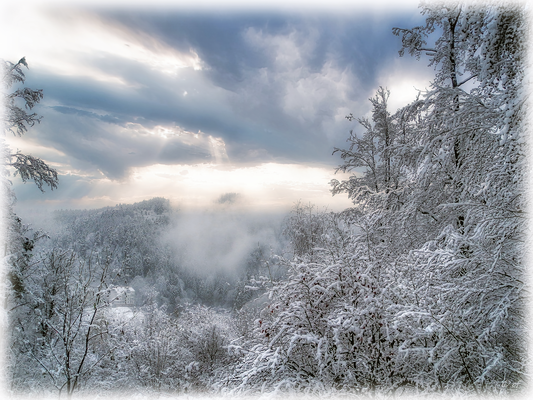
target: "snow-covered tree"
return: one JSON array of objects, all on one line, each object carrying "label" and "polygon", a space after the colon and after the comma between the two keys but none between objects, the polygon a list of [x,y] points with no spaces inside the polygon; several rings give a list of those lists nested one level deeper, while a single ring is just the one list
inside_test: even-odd
[{"label": "snow-covered tree", "polygon": [[177,391],[182,387],[185,381],[184,377],[187,358],[187,352],[180,340],[181,329],[176,319],[166,313],[164,308],[160,310],[155,304],[142,309],[140,316],[133,326],[129,326],[113,339],[118,342],[119,351],[114,359],[109,363],[112,368],[120,363],[121,368],[129,371],[129,380],[123,383],[126,387],[139,386],[147,390],[156,392],[168,390]]},{"label": "snow-covered tree", "polygon": [[[14,388],[20,391],[33,384],[55,388],[69,397],[85,383],[104,358],[111,355],[98,353],[95,347],[103,335],[108,334],[107,325],[98,323],[103,311],[109,306],[108,283],[119,271],[115,269],[110,255],[95,255],[89,259],[82,259],[70,250],[54,249],[32,265],[31,274],[25,276],[25,290],[13,303],[10,327],[13,333],[11,343],[11,365]],[[41,376],[36,379],[34,371],[41,371]],[[20,362],[22,358],[28,360],[24,363]]]},{"label": "snow-covered tree", "polygon": [[[353,175],[347,180],[342,182],[335,180],[331,181],[333,194],[347,192],[350,198],[356,203],[362,205],[373,200],[377,200],[377,193],[381,194],[382,200],[386,202],[398,195],[390,193],[398,190],[400,186],[402,161],[398,130],[397,123],[391,115],[387,107],[389,91],[380,86],[375,97],[369,99],[373,106],[372,113],[372,122],[367,118],[357,118],[358,123],[366,130],[360,138],[352,129],[349,139],[350,145],[349,149],[343,149],[335,148],[334,154],[338,152],[344,163],[336,170],[344,172],[365,168],[361,176]],[[351,121],[357,119],[351,114],[345,118]]]},{"label": "snow-covered tree", "polygon": [[[392,143],[393,149],[400,149],[405,142],[411,148],[401,152],[401,185],[392,208],[389,201],[369,203],[368,198],[356,197],[356,207],[375,218],[372,236],[387,246],[379,256],[382,261],[399,268],[399,284],[403,292],[401,303],[404,310],[395,315],[394,324],[410,335],[400,347],[402,375],[421,388],[440,389],[467,387],[475,391],[519,383],[524,377],[523,304],[524,287],[523,248],[525,220],[524,176],[525,166],[525,128],[526,98],[524,89],[526,24],[523,7],[516,5],[471,5],[438,2],[423,5],[423,13],[427,15],[426,26],[409,29],[394,28],[394,33],[402,37],[403,50],[419,57],[425,52],[436,70],[436,76],[429,91],[423,93],[411,104],[398,111],[393,117],[397,123],[397,143]],[[334,190],[352,193],[366,190],[363,182],[374,175],[371,168],[352,180],[356,188],[334,182]],[[362,146],[351,146],[355,152],[343,151],[346,168],[357,162],[365,150]],[[425,39],[440,30],[440,35],[433,46],[428,46]],[[375,192],[365,191],[373,198],[379,198]],[[356,145],[361,139],[353,138]]]},{"label": "snow-covered tree", "polygon": [[[236,375],[241,389],[274,390],[290,389],[305,390],[341,389],[395,391],[410,388],[420,391],[446,390],[499,391],[518,386],[525,381],[524,244],[526,198],[524,192],[526,112],[525,68],[527,28],[524,6],[517,4],[469,4],[434,2],[422,5],[427,25],[410,29],[393,29],[401,37],[404,51],[418,57],[427,54],[436,73],[432,86],[412,103],[390,115],[386,107],[388,92],[381,87],[372,101],[372,120],[358,119],[364,130],[363,136],[351,132],[349,150],[336,150],[344,161],[339,170],[356,172],[347,182],[332,181],[334,193],[346,192],[354,201],[354,209],[345,214],[341,224],[334,223],[336,216],[296,219],[292,242],[302,248],[285,261],[289,269],[287,280],[277,283],[270,292],[271,301],[256,324],[256,337],[243,356],[244,363]],[[307,231],[304,221],[314,221]],[[425,43],[435,36],[435,45]]]},{"label": "snow-covered tree", "polygon": [[[237,375],[241,390],[282,390],[311,392],[332,389],[363,392],[392,388],[396,370],[395,363],[398,333],[390,323],[396,302],[396,295],[393,290],[394,270],[381,264],[368,240],[367,226],[353,226],[351,211],[343,214],[327,213],[314,213],[313,218],[315,225],[320,225],[321,234],[317,241],[320,245],[300,256],[281,260],[288,268],[288,279],[277,282],[270,290],[270,302],[256,321],[256,338],[244,353],[243,365],[237,368]],[[301,229],[299,220],[295,218],[295,230]]]},{"label": "snow-covered tree", "polygon": [[177,321],[181,328],[181,332],[179,338],[181,346],[188,351],[187,364],[184,376],[188,390],[198,390],[202,391],[208,389],[218,381],[224,379],[230,367],[235,361],[234,355],[228,350],[228,346],[237,336],[230,313],[218,312],[211,308],[198,305],[187,308],[179,317]]},{"label": "snow-covered tree", "polygon": [[[514,4],[479,6],[449,3],[435,3],[422,8],[428,16],[426,26],[408,30],[395,29],[395,33],[402,35],[404,49],[417,56],[424,51],[438,71],[432,87],[423,97],[419,124],[412,131],[420,139],[419,156],[411,168],[415,184],[408,202],[412,210],[424,209],[436,222],[423,245],[407,254],[404,259],[406,294],[405,327],[418,327],[402,348],[409,359],[428,359],[432,375],[419,377],[424,384],[430,383],[438,388],[467,386],[476,391],[502,384],[516,385],[524,380],[524,270],[525,194],[524,190],[526,114],[525,70],[527,29],[525,11],[521,5]],[[442,34],[433,47],[427,48],[423,38],[438,27],[442,28]]]},{"label": "snow-covered tree", "polygon": [[[57,188],[58,181],[57,172],[40,159],[30,155],[26,155],[17,150],[13,154],[6,144],[3,136],[0,142],[3,160],[0,174],[2,193],[3,226],[6,232],[2,232],[3,242],[2,247],[7,263],[7,281],[10,286],[6,291],[7,302],[12,295],[18,295],[25,289],[21,278],[27,273],[28,261],[31,256],[31,251],[36,241],[43,236],[42,232],[36,232],[30,235],[30,231],[14,213],[12,208],[15,201],[15,197],[9,180],[10,168],[14,169],[14,175],[19,175],[23,182],[33,180],[40,190],[44,191],[43,186],[49,186],[51,190]],[[40,122],[42,117],[30,112],[43,97],[42,90],[35,90],[25,87],[10,92],[13,85],[25,83],[25,75],[21,67],[29,67],[24,57],[15,64],[2,60],[3,77],[4,89],[2,93],[3,97],[3,112],[0,116],[4,135],[8,133],[21,136],[31,127]]]},{"label": "snow-covered tree", "polygon": [[[36,90],[25,87],[8,93],[4,93],[4,105],[5,109],[2,123],[3,122],[5,133],[10,132],[21,137],[28,129],[41,121],[42,117],[35,113],[31,113],[26,110],[32,110],[35,105],[39,103],[43,96],[42,90]],[[4,150],[4,165],[15,168],[15,175],[19,175],[24,182],[28,180],[33,180],[40,190],[44,191],[43,186],[49,186],[51,190],[57,187],[58,180],[57,172],[40,159],[30,155],[26,155],[19,152],[11,153],[2,138],[2,147]],[[25,75],[22,70],[22,66],[28,68],[28,65],[24,57],[15,64],[8,61],[2,61],[3,73],[3,78],[6,89],[11,88],[14,84],[25,83]],[[19,105],[21,101],[24,108]]]},{"label": "snow-covered tree", "polygon": [[[57,188],[58,181],[57,172],[40,159],[33,156],[24,154],[19,151],[13,152],[7,146],[3,136],[0,142],[2,152],[2,167],[0,172],[2,227],[2,246],[7,279],[2,279],[4,307],[8,313],[8,317],[12,326],[20,315],[20,307],[26,300],[30,284],[27,280],[33,273],[34,262],[32,251],[36,242],[45,236],[41,231],[32,232],[13,211],[13,205],[16,199],[9,180],[10,172],[14,171],[14,176],[19,175],[23,181],[33,180],[39,189],[44,192],[43,186],[49,186],[51,190]],[[2,93],[3,106],[3,112],[0,116],[4,135],[10,133],[21,136],[31,127],[40,122],[41,117],[31,111],[43,96],[42,90],[35,90],[25,87],[10,91],[14,85],[24,83],[25,79],[22,67],[28,68],[27,61],[23,57],[16,64],[2,60],[3,80],[4,85]],[[25,369],[27,365],[15,356],[9,359],[11,370],[20,369]],[[12,338],[16,343],[19,338],[17,332],[9,331]]]}]

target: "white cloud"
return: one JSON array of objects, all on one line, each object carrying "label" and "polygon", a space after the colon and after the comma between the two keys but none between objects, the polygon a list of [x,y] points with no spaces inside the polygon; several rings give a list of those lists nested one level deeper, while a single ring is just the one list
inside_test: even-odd
[{"label": "white cloud", "polygon": [[[242,90],[240,100],[248,113],[255,108],[262,110],[265,99],[278,98],[280,111],[299,125],[300,136],[308,136],[312,132],[323,134],[333,141],[343,131],[336,129],[337,125],[350,111],[361,107],[359,96],[354,96],[361,84],[358,79],[349,68],[338,66],[333,55],[326,55],[326,60],[318,71],[309,62],[314,53],[319,33],[311,24],[304,29],[291,31],[285,34],[269,34],[254,28],[249,28],[245,33],[246,40],[253,46],[269,57],[272,66],[256,71],[247,78],[247,85]],[[258,119],[263,115],[258,112]],[[248,90],[252,86],[254,90]]]},{"label": "white cloud", "polygon": [[389,112],[393,113],[399,108],[407,105],[415,99],[419,89],[423,91],[429,87],[429,83],[434,79],[434,73],[433,69],[428,67],[424,61],[419,61],[410,57],[403,57],[394,60],[393,64],[389,64],[381,70],[377,80],[381,86],[390,90],[390,95],[388,103]]},{"label": "white cloud", "polygon": [[245,33],[245,37],[252,46],[260,49],[263,53],[268,54],[272,62],[271,70],[263,69],[256,79],[255,86],[265,86],[274,83],[281,85],[283,93],[282,108],[286,113],[304,121],[316,118],[322,109],[336,108],[339,103],[345,106],[351,102],[349,93],[357,84],[356,79],[349,70],[338,68],[331,60],[326,62],[319,71],[313,72],[309,63],[309,59],[315,48],[319,32],[311,27],[306,27],[306,29],[299,31],[294,30],[287,34],[272,35],[250,27]]},{"label": "white cloud", "polygon": [[[117,57],[136,62],[162,73],[176,75],[181,68],[203,69],[203,64],[199,57],[193,50],[183,53],[162,43],[142,31],[134,31],[117,23],[112,23],[90,12],[51,4],[47,6],[15,7],[10,10],[10,17],[4,19],[4,32],[21,32],[10,36],[9,40],[3,40],[3,57],[16,61],[22,56],[26,56],[31,68],[40,68],[51,71],[59,75],[82,76],[100,81],[123,85],[130,84],[121,77],[87,63],[87,58],[91,57],[95,60],[109,56]],[[23,33],[22,31],[31,26],[29,32]],[[19,26],[22,20],[25,26]]]},{"label": "white cloud", "polygon": [[324,119],[324,114],[328,116],[337,114],[338,108],[344,108],[352,102],[348,94],[356,84],[354,81],[355,77],[347,70],[340,70],[333,65],[332,62],[327,62],[319,72],[302,74],[303,76],[296,80],[287,80],[286,93],[284,100],[284,109],[287,114],[297,116],[302,123],[306,121],[313,120],[321,121],[322,125],[330,123],[329,118]]}]

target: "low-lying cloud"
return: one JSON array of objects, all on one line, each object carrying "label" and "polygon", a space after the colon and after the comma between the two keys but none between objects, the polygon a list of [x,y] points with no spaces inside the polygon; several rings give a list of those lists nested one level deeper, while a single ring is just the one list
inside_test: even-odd
[{"label": "low-lying cloud", "polygon": [[167,233],[163,241],[171,246],[179,257],[178,261],[181,266],[196,274],[212,274],[218,272],[231,273],[243,268],[250,254],[259,246],[266,248],[278,249],[280,245],[279,232],[283,214],[266,214],[244,213],[237,210],[227,209],[215,209],[203,212],[188,212],[180,213],[175,222],[175,226]]}]

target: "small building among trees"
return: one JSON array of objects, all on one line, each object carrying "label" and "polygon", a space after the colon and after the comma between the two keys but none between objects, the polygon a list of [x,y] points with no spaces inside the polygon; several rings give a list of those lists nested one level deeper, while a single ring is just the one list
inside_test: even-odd
[{"label": "small building among trees", "polygon": [[115,286],[110,290],[109,295],[109,302],[112,307],[119,307],[123,306],[127,307],[135,305],[135,291],[133,288],[129,287]]}]

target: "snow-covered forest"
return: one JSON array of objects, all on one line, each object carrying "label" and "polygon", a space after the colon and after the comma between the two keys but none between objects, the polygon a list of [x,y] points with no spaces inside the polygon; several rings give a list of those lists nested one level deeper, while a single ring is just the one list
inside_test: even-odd
[{"label": "snow-covered forest", "polygon": [[[511,394],[527,388],[526,271],[526,144],[528,108],[527,41],[530,32],[524,4],[462,4],[433,2],[420,6],[426,25],[414,27],[390,27],[401,42],[400,56],[415,57],[435,72],[430,88],[396,111],[388,107],[389,89],[376,88],[370,117],[347,115],[354,128],[347,135],[347,147],[330,149],[340,162],[338,170],[351,173],[349,179],[330,181],[333,195],[350,197],[354,206],[341,212],[324,211],[302,199],[284,219],[252,217],[247,224],[228,213],[194,236],[190,220],[163,198],[90,210],[58,210],[43,227],[23,220],[15,214],[11,180],[34,181],[40,191],[61,186],[56,171],[42,160],[5,147],[2,176],[5,235],[3,305],[7,318],[5,361],[9,394],[59,394],[68,398],[78,393],[197,393],[245,395],[264,393],[338,393],[395,395],[429,393]],[[22,135],[41,119],[32,109],[47,93],[19,86],[24,83],[27,64],[24,58],[17,63],[3,62],[6,91],[5,134]],[[234,236],[217,235],[216,224],[235,224]],[[196,238],[205,237],[201,247],[192,245]],[[225,250],[240,246],[235,254]]]}]

